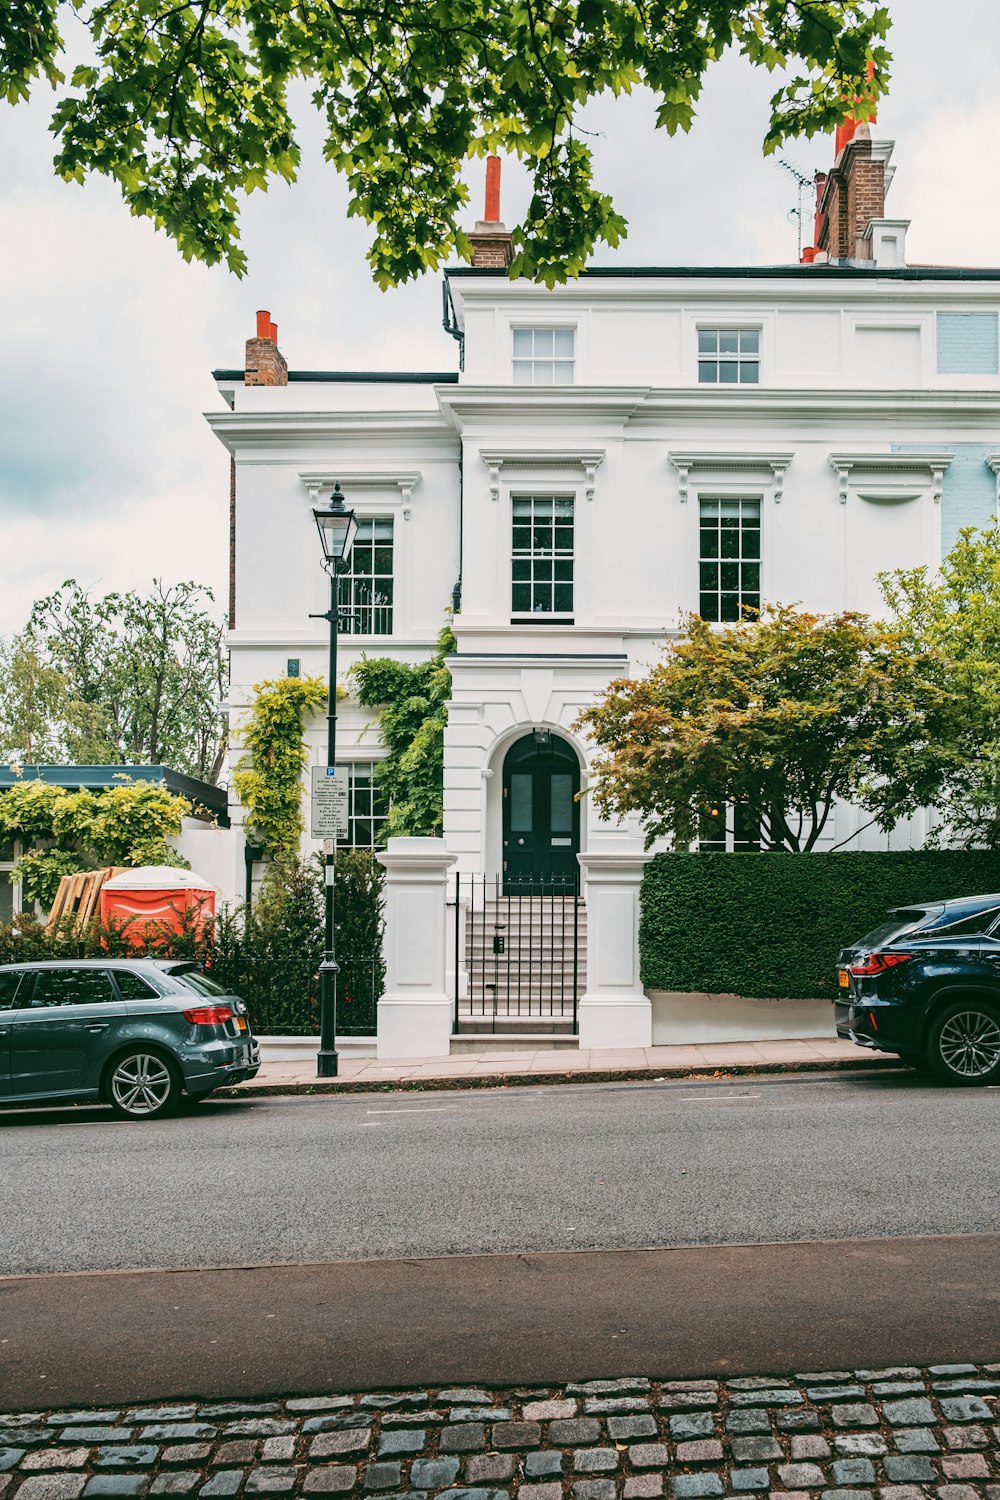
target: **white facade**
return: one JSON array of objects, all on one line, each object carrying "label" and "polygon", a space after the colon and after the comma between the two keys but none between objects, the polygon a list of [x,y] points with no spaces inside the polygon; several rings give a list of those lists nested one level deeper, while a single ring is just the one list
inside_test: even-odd
[{"label": "white facade", "polygon": [[[462,871],[499,872],[503,865],[504,758],[524,737],[545,729],[572,748],[585,787],[589,752],[572,723],[610,680],[643,670],[683,613],[705,607],[701,562],[715,516],[728,517],[752,553],[759,521],[759,579],[755,590],[752,558],[742,577],[745,596],[827,610],[879,611],[878,572],[937,562],[959,523],[985,524],[995,512],[1000,443],[1000,379],[996,359],[1000,272],[952,272],[851,264],[762,269],[595,271],[552,291],[508,279],[504,272],[460,269],[446,279],[454,328],[465,350],[458,376],[291,376],[288,385],[248,387],[239,371],[218,376],[228,408],[207,418],[236,460],[235,581],[231,706],[237,724],[256,682],[288,671],[325,675],[327,640],[328,579],[322,571],[311,509],[339,481],[349,505],[391,539],[391,630],[341,636],[341,671],[362,653],[418,660],[430,653],[459,583],[452,699],[445,748],[445,838]],[[571,565],[572,596],[513,591],[514,520],[557,501],[572,525],[555,563]],[[338,758],[362,768],[382,753],[372,713],[349,701],[340,708]],[[586,800],[571,852],[640,850],[641,828],[603,823]],[[852,839],[858,815],[840,807],[825,847]],[[324,759],[324,725],[318,720],[308,736],[311,760]],[[922,840],[921,820],[894,833],[893,848]],[[850,847],[887,847],[871,829]],[[554,559],[521,558],[537,577]]]}]

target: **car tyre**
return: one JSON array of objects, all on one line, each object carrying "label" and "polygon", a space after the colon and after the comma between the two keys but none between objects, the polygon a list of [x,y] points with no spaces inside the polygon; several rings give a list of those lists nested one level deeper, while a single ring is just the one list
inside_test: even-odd
[{"label": "car tyre", "polygon": [[164,1117],[175,1110],[181,1093],[181,1081],[176,1065],[158,1050],[136,1045],[120,1055],[110,1064],[105,1077],[104,1094],[114,1113],[120,1118],[134,1120],[150,1120]]},{"label": "car tyre", "polygon": [[1000,1006],[989,1000],[971,996],[967,999],[951,1002],[937,1014],[931,1026],[928,1045],[928,1057],[932,1071],[941,1081],[964,1087],[986,1086],[1000,1081]]}]

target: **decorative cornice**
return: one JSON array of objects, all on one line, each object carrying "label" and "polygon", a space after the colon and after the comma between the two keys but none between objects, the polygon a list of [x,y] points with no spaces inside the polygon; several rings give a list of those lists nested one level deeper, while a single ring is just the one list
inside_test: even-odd
[{"label": "decorative cornice", "polygon": [[[862,499],[872,501],[901,501],[919,498],[929,487],[933,502],[939,503],[942,496],[944,474],[955,455],[951,452],[909,452],[893,451],[884,453],[830,452],[829,463],[839,476],[839,503],[846,504],[851,488]],[[913,484],[913,476],[922,476],[920,482]],[[911,476],[910,484],[904,483],[906,476]]]},{"label": "decorative cornice", "polygon": [[692,471],[733,472],[770,471],[773,485],[772,494],[775,502],[779,504],[783,496],[784,475],[794,456],[792,452],[701,451],[670,451],[668,458],[679,474],[679,499],[682,504],[687,502],[689,490],[689,478]]},{"label": "decorative cornice", "polygon": [[348,502],[351,493],[360,490],[390,491],[395,489],[399,494],[404,519],[410,519],[412,490],[420,483],[422,476],[420,470],[359,470],[343,468],[301,471],[299,477],[305,485],[314,504],[333,488],[335,482],[339,482]]},{"label": "decorative cornice", "polygon": [[997,512],[1000,517],[1000,452],[993,452],[986,457],[986,463],[996,478],[997,484]]},{"label": "decorative cornice", "polygon": [[[381,441],[445,443],[453,453],[457,447],[455,434],[438,410],[309,411],[271,411],[213,411],[202,414],[213,432],[241,462],[301,462],[303,447],[313,449],[328,442],[341,443],[355,438],[366,443],[376,437]],[[265,456],[249,458],[245,456],[247,450],[271,450]]]},{"label": "decorative cornice", "polygon": [[584,492],[588,501],[593,500],[596,482],[596,472],[605,458],[606,449],[553,448],[541,449],[503,448],[490,447],[479,450],[481,459],[488,469],[490,484],[490,496],[493,501],[499,501],[501,471],[506,467],[529,469],[551,469],[582,468],[585,476]]}]

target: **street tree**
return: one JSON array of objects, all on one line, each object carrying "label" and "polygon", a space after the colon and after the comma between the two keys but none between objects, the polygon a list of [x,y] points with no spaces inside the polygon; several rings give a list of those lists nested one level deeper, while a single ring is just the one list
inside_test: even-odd
[{"label": "street tree", "polygon": [[922,658],[927,672],[934,675],[946,703],[932,749],[937,759],[941,785],[935,802],[942,818],[934,836],[937,842],[961,842],[973,847],[1000,848],[1000,531],[992,525],[980,531],[964,529],[937,574],[924,567],[879,575],[883,594],[898,623],[907,651]]},{"label": "street tree", "polygon": [[164,764],[207,781],[217,782],[225,752],[223,623],[211,612],[212,593],[189,581],[168,587],[158,580],[147,596],[134,591],[94,596],[71,579],[53,594],[35,603],[27,628],[4,650],[12,669],[0,673],[0,722],[5,756],[32,764],[63,759],[80,763]]},{"label": "street tree", "polygon": [[616,681],[578,721],[599,747],[590,789],[604,816],[641,815],[649,843],[662,836],[678,849],[712,833],[728,804],[739,808],[747,825],[759,828],[761,848],[794,852],[813,851],[828,826],[835,802],[841,798],[862,806],[879,827],[889,830],[906,810],[930,801],[938,783],[939,762],[930,745],[948,695],[926,671],[920,654],[898,631],[854,612],[822,617],[790,607],[769,607],[760,616],[722,629],[692,615],[678,639],[666,644],[661,658],[643,678]]},{"label": "street tree", "polygon": [[[596,186],[579,111],[595,96],[647,87],[658,101],[657,124],[671,133],[690,129],[707,68],[731,47],[752,64],[780,74],[763,147],[771,151],[787,136],[829,131],[846,117],[869,119],[889,79],[888,8],[878,0],[501,0],[335,0],[314,6],[265,0],[19,0],[0,26],[0,91],[12,103],[27,98],[37,80],[48,80],[61,94],[53,119],[60,176],[81,182],[93,171],[115,180],[130,210],[172,235],[184,256],[246,270],[237,227],[242,195],[297,176],[300,154],[288,101],[290,85],[304,79],[325,125],[325,156],[350,184],[350,212],[376,228],[369,260],[379,285],[397,284],[472,248],[460,225],[467,196],[460,170],[465,159],[494,150],[519,157],[531,168],[534,189],[526,217],[516,231],[514,272],[552,283],[577,273],[599,242],[617,246],[627,227],[609,196]],[[89,34],[76,57],[67,57],[62,30],[75,39],[81,21]]]}]

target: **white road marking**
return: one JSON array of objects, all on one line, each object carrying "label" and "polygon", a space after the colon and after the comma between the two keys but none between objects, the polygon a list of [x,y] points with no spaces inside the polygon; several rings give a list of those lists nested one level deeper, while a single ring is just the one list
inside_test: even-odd
[{"label": "white road marking", "polygon": [[367,1114],[391,1115],[404,1114],[423,1114],[437,1112],[454,1111],[458,1106],[451,1105],[447,1106],[436,1106],[412,1109],[408,1108],[401,1108],[378,1110],[366,1110]]}]

